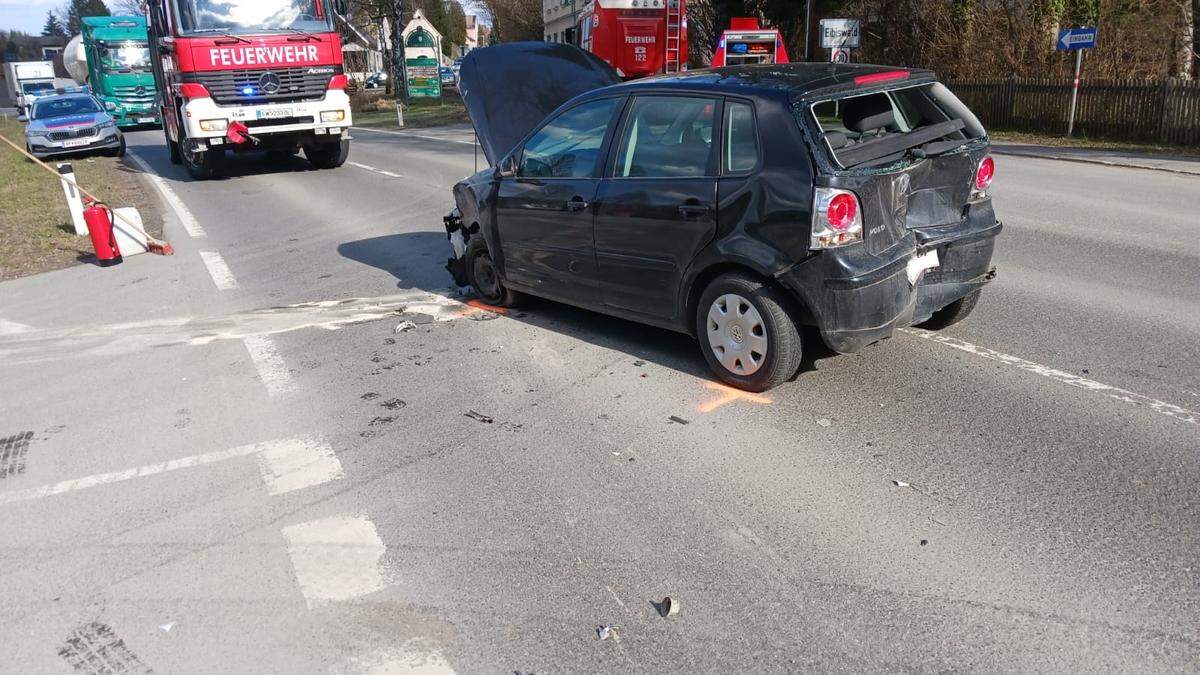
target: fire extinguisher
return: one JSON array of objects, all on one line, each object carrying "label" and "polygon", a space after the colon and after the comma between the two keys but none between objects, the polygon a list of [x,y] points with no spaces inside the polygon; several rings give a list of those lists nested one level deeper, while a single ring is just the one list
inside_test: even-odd
[{"label": "fire extinguisher", "polygon": [[114,231],[114,223],[112,211],[107,205],[89,199],[86,203],[87,207],[84,212],[84,217],[100,267],[108,267],[122,263],[123,259],[117,243]]}]

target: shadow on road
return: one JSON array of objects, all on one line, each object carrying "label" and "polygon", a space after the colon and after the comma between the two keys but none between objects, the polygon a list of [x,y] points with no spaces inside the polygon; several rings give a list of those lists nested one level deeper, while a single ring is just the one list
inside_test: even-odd
[{"label": "shadow on road", "polygon": [[[578,339],[704,379],[714,379],[694,339],[687,335],[531,296],[525,296],[520,305],[509,312],[507,318]],[[444,267],[450,251],[446,235],[440,232],[412,232],[365,239],[339,244],[337,251],[344,257],[391,273],[398,281],[398,287],[406,288],[415,287],[432,293],[445,294],[454,290],[450,276]],[[804,335],[806,348],[800,373],[816,369],[816,361],[836,355],[824,346],[816,332],[806,330]]]}]

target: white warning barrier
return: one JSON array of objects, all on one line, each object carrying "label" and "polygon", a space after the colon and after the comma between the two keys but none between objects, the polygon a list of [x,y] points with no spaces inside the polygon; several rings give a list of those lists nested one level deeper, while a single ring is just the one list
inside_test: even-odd
[{"label": "white warning barrier", "polygon": [[120,217],[114,218],[114,233],[118,247],[123,257],[144,253],[148,252],[148,240],[144,230],[144,225],[139,211],[135,207],[115,208],[114,212]]},{"label": "white warning barrier", "polygon": [[83,216],[84,208],[81,195],[78,189],[72,165],[68,163],[61,163],[56,165],[59,173],[63,180],[61,181],[76,234],[80,236],[87,236],[89,233]]}]

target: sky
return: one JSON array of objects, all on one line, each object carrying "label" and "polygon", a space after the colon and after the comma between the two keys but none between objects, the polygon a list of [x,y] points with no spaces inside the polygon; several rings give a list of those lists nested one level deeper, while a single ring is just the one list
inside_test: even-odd
[{"label": "sky", "polygon": [[47,11],[58,10],[67,3],[63,0],[0,0],[0,29],[17,30],[39,36],[45,23]]}]

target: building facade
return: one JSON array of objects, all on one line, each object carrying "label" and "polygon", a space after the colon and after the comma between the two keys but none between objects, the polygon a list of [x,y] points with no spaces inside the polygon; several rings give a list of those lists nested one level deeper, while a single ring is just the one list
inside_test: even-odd
[{"label": "building facade", "polygon": [[546,42],[569,43],[577,42],[574,34],[580,11],[584,4],[584,0],[543,0],[544,38]]}]

